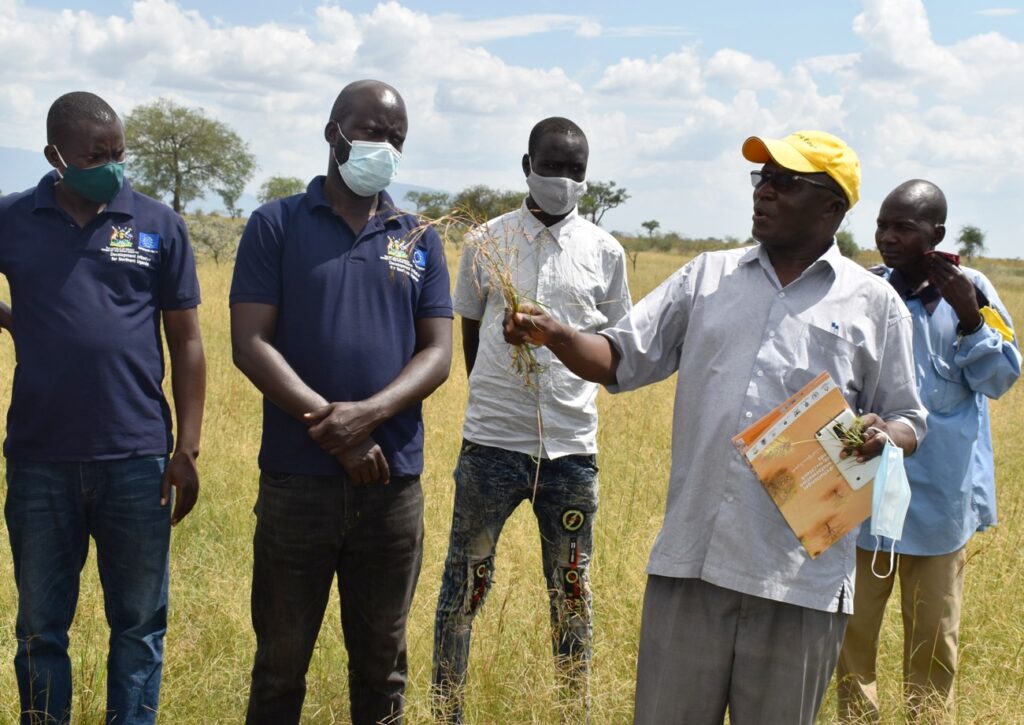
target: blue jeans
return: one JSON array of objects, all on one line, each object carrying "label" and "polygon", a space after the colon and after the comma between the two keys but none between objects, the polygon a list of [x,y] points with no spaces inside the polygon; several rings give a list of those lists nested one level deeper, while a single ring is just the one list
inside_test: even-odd
[{"label": "blue jeans", "polygon": [[23,724],[64,723],[70,720],[72,691],[68,633],[77,607],[80,573],[87,558],[90,535],[94,541],[107,621],[111,631],[107,664],[107,723],[154,723],[158,705],[168,601],[168,562],[171,506],[160,506],[161,481],[167,458],[160,456],[85,463],[36,463],[8,459],[5,511],[18,593],[16,670]]},{"label": "blue jeans", "polygon": [[532,499],[539,528],[544,579],[549,593],[552,641],[564,706],[576,715],[570,719],[585,719],[588,701],[587,680],[591,650],[591,596],[587,573],[592,551],[592,532],[598,497],[598,471],[594,455],[574,455],[542,461],[534,499],[534,482],[537,471],[536,459],[528,455],[464,441],[454,475],[456,488],[450,540],[436,614],[433,661],[433,703],[436,717],[447,722],[462,722],[464,693],[473,621],[485,600],[494,578],[496,545],[504,523],[522,501]]},{"label": "blue jeans", "polygon": [[353,485],[343,476],[278,475],[265,472],[260,477],[256,514],[251,609],[257,644],[246,723],[250,724],[285,725],[299,722],[305,691],[305,676],[323,620],[333,580],[337,575],[343,634],[347,651],[351,717],[353,724],[401,723],[407,672],[406,622],[421,564],[423,533],[423,496],[418,476],[394,478],[386,485]]}]

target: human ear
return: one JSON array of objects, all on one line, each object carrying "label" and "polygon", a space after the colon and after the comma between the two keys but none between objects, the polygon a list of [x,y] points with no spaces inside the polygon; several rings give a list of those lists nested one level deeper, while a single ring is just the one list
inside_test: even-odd
[{"label": "human ear", "polygon": [[528,177],[531,171],[531,167],[529,153],[523,155],[522,160],[522,168],[524,175]]}]

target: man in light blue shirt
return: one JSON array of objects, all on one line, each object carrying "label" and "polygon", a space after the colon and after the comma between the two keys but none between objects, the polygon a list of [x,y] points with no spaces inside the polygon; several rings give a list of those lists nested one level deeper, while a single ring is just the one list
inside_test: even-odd
[{"label": "man in light blue shirt", "polygon": [[[886,265],[872,270],[887,279],[905,301],[912,315],[917,390],[928,412],[928,435],[905,465],[913,493],[901,540],[896,543],[904,625],[904,688],[912,721],[937,713],[942,719],[951,713],[966,545],[972,534],[996,523],[993,453],[987,399],[1003,395],[1020,375],[1021,358],[1008,314],[990,281],[979,271],[962,267],[933,250],[945,235],[946,201],[940,189],[928,181],[914,180],[900,185],[884,200],[877,220],[876,243]],[[881,623],[895,578],[879,579],[872,574],[871,563],[874,548],[889,550],[892,541],[875,541],[866,522],[858,539],[856,595],[837,671],[841,719],[859,721],[879,719],[875,666]]]}]

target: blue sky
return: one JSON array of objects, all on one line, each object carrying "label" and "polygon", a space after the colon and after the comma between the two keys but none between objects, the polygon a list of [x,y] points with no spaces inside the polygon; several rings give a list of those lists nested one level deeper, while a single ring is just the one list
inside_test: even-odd
[{"label": "blue sky", "polygon": [[928,177],[947,190],[951,231],[968,222],[985,228],[993,255],[1020,257],[1015,218],[1024,167],[1024,1],[839,0],[769,4],[728,0],[706,3],[520,2],[513,4],[469,2],[225,2],[0,0],[0,146],[39,149],[46,108],[55,96],[81,87],[104,95],[121,112],[164,95],[197,107],[233,126],[249,143],[261,163],[250,192],[271,173],[307,176],[324,171],[327,152],[319,134],[334,95],[348,80],[374,76],[393,83],[408,100],[411,126],[400,181],[453,191],[475,183],[525,189],[517,164],[531,125],[546,115],[568,115],[585,127],[591,142],[591,179],[614,179],[633,194],[628,204],[606,216],[606,227],[635,232],[647,218],[682,234],[747,237],[750,225],[750,192],[738,146],[748,134],[781,135],[799,128],[823,128],[846,138],[861,156],[864,173],[863,201],[850,214],[848,226],[863,247],[871,244],[876,208],[889,189],[907,178]]}]

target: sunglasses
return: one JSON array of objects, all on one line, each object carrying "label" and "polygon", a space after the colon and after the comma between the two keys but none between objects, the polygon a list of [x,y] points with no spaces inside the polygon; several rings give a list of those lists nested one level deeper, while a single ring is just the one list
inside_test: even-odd
[{"label": "sunglasses", "polygon": [[767,182],[777,191],[781,193],[787,193],[795,189],[800,182],[828,190],[846,200],[845,194],[825,183],[811,178],[790,172],[778,171],[755,170],[750,172],[752,186],[756,189]]}]

